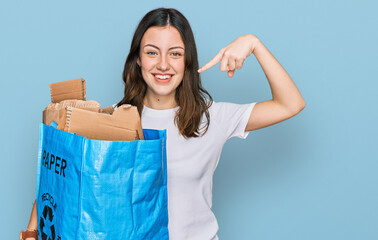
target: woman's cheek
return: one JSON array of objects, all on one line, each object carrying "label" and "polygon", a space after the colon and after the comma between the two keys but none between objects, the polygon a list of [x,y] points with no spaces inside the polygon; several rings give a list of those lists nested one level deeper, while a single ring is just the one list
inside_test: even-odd
[{"label": "woman's cheek", "polygon": [[181,61],[176,61],[173,63],[175,70],[179,72],[183,72],[185,68],[185,64],[183,60],[179,60]]}]

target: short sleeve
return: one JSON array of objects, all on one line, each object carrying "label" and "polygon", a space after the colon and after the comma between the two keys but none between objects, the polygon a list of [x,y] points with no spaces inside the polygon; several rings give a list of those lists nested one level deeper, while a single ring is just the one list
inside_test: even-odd
[{"label": "short sleeve", "polygon": [[236,137],[245,139],[249,134],[249,132],[246,132],[245,129],[252,111],[256,103],[256,102],[248,104],[236,104],[232,103],[222,102],[217,103],[213,102],[211,109],[212,115],[210,121],[214,121],[216,125],[218,125],[223,132],[225,133],[227,140],[231,138]]}]

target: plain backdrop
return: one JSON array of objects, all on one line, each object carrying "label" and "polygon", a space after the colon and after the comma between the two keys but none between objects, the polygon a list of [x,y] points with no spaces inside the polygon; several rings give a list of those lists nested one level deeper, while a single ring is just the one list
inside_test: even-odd
[{"label": "plain backdrop", "polygon": [[[26,228],[36,193],[36,181],[39,125],[44,107],[50,102],[48,83],[57,82],[82,77],[87,81],[87,100],[97,100],[104,107],[118,102],[123,96],[122,70],[135,28],[144,14],[157,7],[173,7],[181,11],[189,20],[196,37],[200,66],[214,57],[219,50],[241,35],[249,33],[256,34],[288,72],[303,95],[307,105],[299,115],[277,125],[251,132],[247,140],[233,139],[226,144],[214,177],[213,194],[213,208],[220,227],[218,235],[220,239],[293,240],[357,240],[378,240],[378,117],[377,104],[378,6],[376,1],[321,0],[303,1],[295,0],[239,1],[92,1],[24,1],[14,0],[0,2],[0,71],[1,111],[0,224],[3,239],[18,239],[19,231]],[[254,56],[250,56],[231,79],[216,66],[201,74],[203,84],[216,101],[246,103],[271,99],[270,88],[265,75]]]}]

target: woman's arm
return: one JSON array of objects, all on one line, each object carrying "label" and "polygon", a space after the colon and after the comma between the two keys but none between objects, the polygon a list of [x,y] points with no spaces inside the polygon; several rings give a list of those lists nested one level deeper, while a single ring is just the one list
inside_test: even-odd
[{"label": "woman's arm", "polygon": [[252,111],[247,125],[245,130],[250,131],[272,125],[287,119],[299,113],[305,106],[305,102],[298,89],[286,71],[269,51],[255,35],[251,34],[247,34],[240,37],[224,48],[208,63],[198,70],[202,72],[221,61],[220,68],[221,71],[227,71],[230,78],[234,75],[235,69],[241,69],[244,61],[250,54],[254,54],[261,66],[269,82],[273,99],[266,101],[257,103]]},{"label": "woman's arm", "polygon": [[29,222],[28,229],[33,229],[37,230],[38,229],[38,225],[37,210],[36,201],[35,201],[33,206],[31,216]]},{"label": "woman's arm", "polygon": [[[38,228],[38,220],[37,213],[36,200],[33,205],[33,206],[30,219],[29,222],[29,224],[27,228],[29,230],[37,230]],[[34,240],[34,238],[27,238],[24,240]]]},{"label": "woman's arm", "polygon": [[257,103],[251,113],[248,123],[246,127],[246,131],[258,129],[272,125],[292,117],[300,112],[305,106],[305,102],[301,94],[289,75],[276,59],[256,36],[249,36],[254,43],[254,48],[253,53],[260,64],[268,80],[271,89],[272,99],[267,101]]}]

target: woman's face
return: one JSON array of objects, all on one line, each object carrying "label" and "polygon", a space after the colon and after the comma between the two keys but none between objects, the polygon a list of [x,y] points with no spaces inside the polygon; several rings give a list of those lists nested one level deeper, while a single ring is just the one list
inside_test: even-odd
[{"label": "woman's face", "polygon": [[158,98],[164,96],[174,98],[175,90],[181,82],[183,78],[185,69],[185,47],[180,34],[176,28],[172,26],[167,26],[161,27],[159,26],[149,27],[142,38],[140,48],[140,56],[137,62],[141,68],[142,76],[148,87],[146,97],[153,96]]}]

